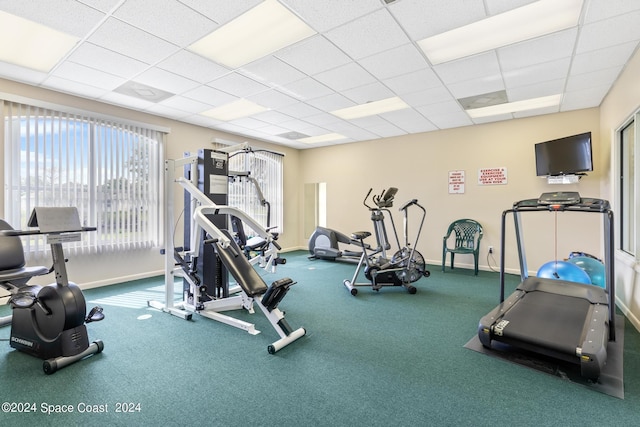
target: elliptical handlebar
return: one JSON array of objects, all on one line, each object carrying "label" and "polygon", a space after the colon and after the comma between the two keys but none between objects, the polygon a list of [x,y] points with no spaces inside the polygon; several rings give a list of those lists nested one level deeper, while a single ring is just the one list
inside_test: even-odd
[{"label": "elliptical handlebar", "polygon": [[373,208],[366,203],[373,189],[371,187],[370,189],[365,197],[363,203],[369,210],[382,209],[387,209],[393,206],[393,201],[396,194],[398,190],[396,187],[390,187],[384,190],[378,195],[373,195],[372,200],[377,207],[378,208]]},{"label": "elliptical handlebar", "polygon": [[399,212],[400,211],[406,210],[409,206],[414,205],[420,206],[417,199],[413,199],[409,201],[408,201],[399,208]]}]

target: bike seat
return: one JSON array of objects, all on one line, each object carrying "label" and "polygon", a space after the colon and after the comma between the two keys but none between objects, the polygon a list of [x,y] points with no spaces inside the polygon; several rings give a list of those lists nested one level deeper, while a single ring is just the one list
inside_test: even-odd
[{"label": "bike seat", "polygon": [[371,233],[367,231],[356,231],[351,234],[351,239],[356,240],[363,240],[368,237],[371,236]]}]

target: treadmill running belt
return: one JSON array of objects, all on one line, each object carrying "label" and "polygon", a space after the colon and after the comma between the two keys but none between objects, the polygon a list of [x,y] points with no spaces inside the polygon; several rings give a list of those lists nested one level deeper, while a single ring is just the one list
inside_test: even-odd
[{"label": "treadmill running belt", "polygon": [[503,332],[505,341],[517,340],[571,355],[575,355],[577,347],[581,346],[585,319],[591,305],[589,301],[584,299],[537,291],[528,293],[503,316],[503,320],[509,321]]}]

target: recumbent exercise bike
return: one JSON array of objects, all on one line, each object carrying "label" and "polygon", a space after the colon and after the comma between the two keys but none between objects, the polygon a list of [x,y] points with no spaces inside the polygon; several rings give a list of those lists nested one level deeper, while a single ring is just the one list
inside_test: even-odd
[{"label": "recumbent exercise bike", "polygon": [[[90,355],[100,353],[104,347],[102,340],[97,340],[90,344],[85,323],[102,320],[104,315],[101,307],[94,307],[87,316],[84,294],[77,285],[68,281],[62,243],[80,240],[80,232],[96,230],[95,228],[81,227],[77,208],[42,208],[34,208],[29,221],[29,227],[40,227],[35,230],[14,230],[6,221],[0,220],[0,287],[10,292],[9,302],[12,308],[12,315],[0,319],[0,327],[11,323],[10,346],[16,349],[44,360],[43,369],[46,374],[50,374]],[[22,243],[19,236],[35,235],[44,234],[51,247],[53,266],[49,268],[41,266],[26,266]],[[55,271],[56,283],[43,286],[27,284],[32,277],[48,274]]]},{"label": "recumbent exercise bike", "polygon": [[[367,231],[358,231],[351,234],[351,240],[358,241],[363,250],[352,279],[345,279],[343,283],[353,296],[357,295],[356,286],[372,286],[373,290],[378,291],[384,286],[404,286],[410,294],[414,294],[418,291],[411,283],[415,282],[422,277],[429,277],[430,273],[426,268],[424,257],[416,249],[426,215],[426,210],[418,203],[417,199],[412,199],[401,206],[399,210],[403,212],[404,247],[401,244],[393,218],[389,208],[393,207],[393,201],[398,189],[392,186],[378,195],[373,195],[372,200],[375,206],[371,206],[366,202],[374,189],[370,189],[362,203],[370,210],[378,247],[369,252],[370,247],[363,241],[372,234]],[[415,206],[421,210],[422,216],[413,244],[408,241],[408,211],[411,206]],[[398,250],[390,259],[385,252],[391,249],[386,230],[384,212],[388,213],[392,226]],[[365,276],[371,283],[356,283],[357,278],[363,267]]]}]

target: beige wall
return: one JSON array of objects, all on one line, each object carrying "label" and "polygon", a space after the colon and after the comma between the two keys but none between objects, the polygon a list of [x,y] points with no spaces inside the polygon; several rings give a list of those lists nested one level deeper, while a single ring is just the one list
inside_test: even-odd
[{"label": "beige wall", "polygon": [[[501,214],[517,200],[536,198],[545,191],[579,191],[583,196],[600,197],[600,178],[607,173],[597,161],[595,170],[577,184],[567,185],[550,185],[535,173],[534,143],[588,131],[593,131],[594,160],[599,158],[599,109],[583,110],[500,122],[361,143],[301,151],[301,183],[327,182],[327,226],[348,233],[361,229],[373,232],[367,209],[362,206],[362,200],[371,186],[377,192],[391,186],[400,188],[394,205],[399,206],[405,201],[416,197],[428,212],[418,249],[429,263],[441,264],[442,238],[450,222],[459,218],[469,217],[482,222],[485,232],[481,247],[481,268],[488,269],[487,246],[495,246],[495,256],[490,265],[496,269],[499,259]],[[554,216],[535,214],[535,218],[524,217],[529,270],[536,271],[541,264],[554,259],[556,249],[559,257],[566,257],[570,251],[578,250],[601,255],[601,236],[580,231],[599,225],[592,218],[572,217],[567,213],[558,215],[559,226],[557,250],[554,241]],[[507,169],[507,185],[478,185],[478,169],[503,167]],[[448,172],[452,170],[465,170],[465,194],[448,194]],[[516,271],[518,264],[514,246],[515,239],[507,237],[507,266],[510,271]],[[471,266],[471,256],[456,257],[456,264]],[[394,207],[397,228],[402,231],[402,218]],[[508,231],[513,230],[513,222],[508,222]]]},{"label": "beige wall", "polygon": [[[604,194],[609,194],[614,203],[614,212],[618,207],[618,201],[615,196],[619,193],[618,183],[614,178],[617,174],[617,162],[619,155],[616,150],[615,143],[616,132],[619,128],[632,114],[640,109],[640,81],[638,77],[640,73],[640,51],[638,51],[629,63],[601,105],[600,124],[602,148],[605,155],[601,160],[608,163],[612,172],[604,177],[601,183]],[[633,257],[621,251],[616,251],[616,290],[617,304],[633,324],[640,330],[640,266]],[[616,235],[616,247],[618,247],[617,239]],[[636,123],[636,133],[638,128]]]}]

